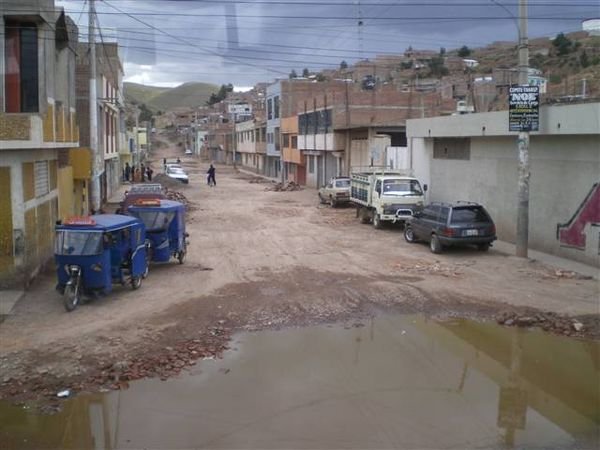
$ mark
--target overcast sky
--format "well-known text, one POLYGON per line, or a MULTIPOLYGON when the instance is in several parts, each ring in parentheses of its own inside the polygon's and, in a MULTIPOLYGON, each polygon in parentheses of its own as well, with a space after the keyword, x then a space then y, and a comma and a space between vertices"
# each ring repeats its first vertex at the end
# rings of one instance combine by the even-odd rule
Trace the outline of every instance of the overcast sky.
MULTIPOLYGON (((250 86, 257 82, 286 76, 294 68, 299 74, 304 67, 314 70, 339 66, 342 60, 352 63, 362 56, 366 58, 379 54, 401 53, 409 46, 426 49, 455 48, 465 45, 476 47, 498 40, 517 40, 516 18, 519 0, 345 0, 246 0, 238 2, 227 0, 109 0, 95 2, 103 38, 107 41, 119 40, 124 61, 126 81, 163 86, 172 86, 189 81, 203 81, 219 84, 232 82, 235 86, 250 86)), ((600 7, 597 0, 529 0, 529 37, 549 36, 581 29, 581 19, 600 16, 600 7)), ((57 5, 63 6, 80 27, 80 40, 87 40, 88 22, 86 0, 57 0, 57 5)))

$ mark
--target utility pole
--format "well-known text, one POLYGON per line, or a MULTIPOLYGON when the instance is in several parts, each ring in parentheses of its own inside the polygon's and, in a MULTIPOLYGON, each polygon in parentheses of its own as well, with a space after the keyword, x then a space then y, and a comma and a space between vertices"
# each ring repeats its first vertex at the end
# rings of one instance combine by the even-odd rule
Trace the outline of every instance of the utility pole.
MULTIPOLYGON (((527 258, 528 254, 529 198, 530 165, 529 158, 529 149, 530 135, 529 131, 520 131, 518 137, 518 194, 517 217, 516 250, 516 256, 527 258)), ((521 86, 529 84, 528 79, 528 61, 529 55, 527 31, 527 0, 519 0, 519 41, 518 46, 519 52, 518 81, 521 86)))
POLYGON ((140 165, 141 160, 140 162, 139 141, 139 117, 140 111, 136 105, 135 110, 135 143, 134 166, 134 172, 136 167, 140 165))
POLYGON ((99 211, 101 207, 100 176, 101 171, 102 155, 100 155, 98 145, 98 118, 96 70, 95 20, 95 0, 89 0, 89 14, 88 37, 90 49, 89 59, 90 59, 89 98, 89 111, 90 121, 89 126, 90 148, 92 160, 92 176, 90 189, 91 191, 91 209, 95 211, 99 211))

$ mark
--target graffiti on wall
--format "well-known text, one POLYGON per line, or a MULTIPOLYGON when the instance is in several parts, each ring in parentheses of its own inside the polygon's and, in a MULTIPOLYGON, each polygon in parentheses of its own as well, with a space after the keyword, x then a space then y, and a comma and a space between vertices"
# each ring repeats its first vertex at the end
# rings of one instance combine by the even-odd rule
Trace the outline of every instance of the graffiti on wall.
MULTIPOLYGON (((581 250, 586 250, 586 227, 588 224, 592 227, 600 227, 600 189, 600 183, 595 183, 590 191, 578 208, 575 213, 567 223, 557 225, 557 237, 561 246, 575 248, 581 250)), ((600 228, 598 228, 598 232, 600 233, 600 228)), ((598 250, 600 255, 600 247, 598 250)))

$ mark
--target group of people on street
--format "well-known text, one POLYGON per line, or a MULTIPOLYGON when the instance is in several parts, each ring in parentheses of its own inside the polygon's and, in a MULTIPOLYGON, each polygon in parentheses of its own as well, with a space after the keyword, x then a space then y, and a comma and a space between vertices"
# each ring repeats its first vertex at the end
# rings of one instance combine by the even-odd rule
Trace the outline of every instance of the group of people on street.
MULTIPOLYGON (((131 167, 127 161, 125 167, 123 170, 123 179, 127 182, 145 182, 147 180, 151 182, 152 178, 154 172, 150 166, 146 166, 142 163, 139 167, 132 166, 131 167)), ((207 184, 212 187, 216 185, 216 178, 215 176, 216 170, 212 163, 207 172, 207 184)), ((166 158, 163 161, 166 168, 166 158)), ((178 157, 177 164, 180 160, 178 157)))
POLYGON ((146 166, 142 163, 139 167, 132 166, 131 167, 127 161, 125 167, 123 170, 123 177, 126 182, 145 182, 147 178, 147 180, 152 182, 152 178, 154 171, 150 166, 146 166))

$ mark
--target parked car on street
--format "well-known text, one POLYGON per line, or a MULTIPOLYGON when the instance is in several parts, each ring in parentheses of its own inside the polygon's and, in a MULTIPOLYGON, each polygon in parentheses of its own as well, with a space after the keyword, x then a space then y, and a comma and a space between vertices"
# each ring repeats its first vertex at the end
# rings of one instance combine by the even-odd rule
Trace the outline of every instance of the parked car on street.
POLYGON ((189 148, 188 147, 185 151, 185 155, 192 155, 193 153, 191 149, 189 148))
POLYGON ((167 167, 166 171, 166 175, 171 178, 180 181, 185 184, 189 184, 189 177, 181 167, 177 167, 172 165, 167 167))
POLYGON ((407 223, 404 232, 405 240, 410 243, 421 241, 429 242, 431 251, 435 253, 441 253, 445 247, 474 245, 481 251, 487 251, 496 237, 496 227, 490 215, 482 205, 476 203, 459 201, 454 203, 432 203, 424 207, 422 211, 415 213, 411 222, 407 223))
POLYGON ((333 177, 326 186, 321 187, 318 192, 318 196, 321 203, 329 203, 331 207, 335 207, 341 204, 349 203, 350 199, 350 187, 351 185, 349 177, 333 177))

